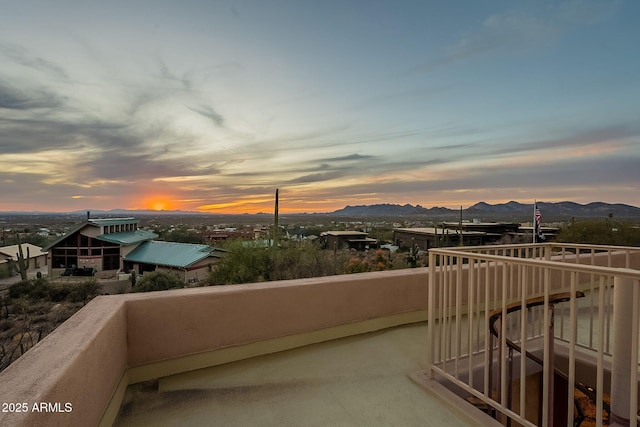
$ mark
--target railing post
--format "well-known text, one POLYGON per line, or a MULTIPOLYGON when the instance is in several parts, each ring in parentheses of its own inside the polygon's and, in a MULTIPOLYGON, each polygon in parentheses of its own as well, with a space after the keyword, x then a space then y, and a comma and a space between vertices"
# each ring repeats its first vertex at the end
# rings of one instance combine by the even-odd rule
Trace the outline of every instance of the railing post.
POLYGON ((435 297, 436 293, 435 289, 437 281, 436 278, 436 271, 437 255, 432 251, 428 251, 429 261, 429 275, 427 284, 428 288, 428 300, 427 304, 428 309, 427 318, 428 321, 427 326, 427 362, 429 378, 433 380, 434 378, 434 373, 432 368, 434 361, 435 344, 434 333, 435 312, 436 306, 435 297))
POLYGON ((548 373, 546 379, 545 379, 548 383, 547 401, 548 409, 547 426, 554 426, 554 414, 555 400, 554 396, 555 390, 555 349, 554 345, 555 341, 554 324, 554 305, 546 305, 545 309, 549 314, 549 327, 546 332, 547 344, 549 357, 548 358, 548 373))
POLYGON ((633 280, 626 278, 614 277, 613 332, 612 366, 611 381, 611 419, 621 425, 629 425, 631 386, 631 374, 630 369, 631 365, 632 343, 630 320, 635 318, 633 311, 633 280))

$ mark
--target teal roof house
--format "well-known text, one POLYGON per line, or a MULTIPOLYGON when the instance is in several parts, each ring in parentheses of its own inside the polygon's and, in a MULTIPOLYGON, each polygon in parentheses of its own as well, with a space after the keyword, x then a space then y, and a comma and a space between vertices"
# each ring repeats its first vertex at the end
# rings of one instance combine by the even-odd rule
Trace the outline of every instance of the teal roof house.
POLYGON ((49 276, 56 277, 63 275, 74 276, 91 275, 102 272, 127 273, 134 271, 139 274, 159 270, 173 271, 187 283, 197 282, 204 279, 212 265, 217 262, 223 251, 209 246, 155 241, 159 236, 152 231, 144 230, 139 227, 140 220, 130 217, 125 218, 89 218, 58 239, 42 251, 48 251, 49 276))
POLYGON ((139 274, 149 271, 163 270, 173 271, 187 283, 196 283, 203 279, 211 268, 224 253, 221 249, 205 245, 158 241, 145 241, 124 257, 124 270, 129 271, 135 271, 139 274))

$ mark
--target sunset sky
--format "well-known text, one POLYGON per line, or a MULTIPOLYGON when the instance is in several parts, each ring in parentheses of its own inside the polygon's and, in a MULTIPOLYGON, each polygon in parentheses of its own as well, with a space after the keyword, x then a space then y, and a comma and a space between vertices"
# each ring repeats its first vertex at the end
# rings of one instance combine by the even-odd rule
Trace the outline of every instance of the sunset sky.
POLYGON ((121 208, 198 210, 225 213, 272 211, 274 190, 280 188, 280 212, 322 212, 360 204, 391 203, 467 208, 476 202, 595 201, 640 205, 640 0, 512 1, 360 0, 134 1, 0 0, 0 211, 27 210, 56 211, 121 208))

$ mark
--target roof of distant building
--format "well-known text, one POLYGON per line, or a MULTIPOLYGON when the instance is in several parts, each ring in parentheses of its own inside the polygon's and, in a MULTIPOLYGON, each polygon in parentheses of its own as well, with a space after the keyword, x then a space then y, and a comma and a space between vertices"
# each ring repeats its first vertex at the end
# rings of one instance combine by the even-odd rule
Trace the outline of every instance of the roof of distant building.
POLYGON ((121 225, 126 224, 136 224, 140 222, 140 221, 132 217, 126 217, 122 218, 91 218, 86 222, 99 226, 121 225))
POLYGON ((138 263, 159 265, 172 267, 185 268, 190 266, 210 256, 217 257, 222 257, 221 253, 213 253, 217 251, 224 252, 221 249, 205 245, 158 241, 146 241, 124 257, 125 261, 138 263))
POLYGON ((336 236, 367 236, 368 234, 369 233, 358 231, 327 231, 321 233, 321 236, 329 235, 336 236))
POLYGON ((107 242, 122 245, 128 245, 137 243, 158 238, 160 236, 155 233, 150 231, 142 230, 133 230, 131 231, 119 232, 115 233, 103 234, 96 237, 96 239, 107 242))
MULTIPOLYGON (((461 231, 454 229, 445 229, 431 228, 428 227, 424 228, 395 228, 393 231, 410 233, 424 235, 436 235, 440 236, 445 235, 454 235, 459 233, 461 231)), ((474 231, 462 230, 462 234, 466 236, 479 236, 490 235, 493 233, 489 233, 478 231, 474 231)))
MULTIPOLYGON (((24 257, 27 257, 27 249, 29 252, 29 256, 30 258, 43 255, 42 248, 38 246, 28 243, 22 243, 21 245, 24 257)), ((0 247, 0 253, 10 258, 15 261, 17 261, 17 255, 19 251, 17 243, 16 245, 12 245, 0 247)))
POLYGON ((44 251, 48 250, 57 245, 69 236, 81 230, 87 226, 98 227, 115 225, 130 224, 138 224, 140 220, 130 217, 124 218, 92 218, 85 221, 75 226, 63 235, 42 249, 44 251))

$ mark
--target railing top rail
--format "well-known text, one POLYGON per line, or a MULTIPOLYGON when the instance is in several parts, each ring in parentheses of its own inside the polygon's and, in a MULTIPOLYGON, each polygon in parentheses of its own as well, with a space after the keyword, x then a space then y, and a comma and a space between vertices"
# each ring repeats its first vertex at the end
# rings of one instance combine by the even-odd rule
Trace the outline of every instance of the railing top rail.
POLYGON ((601 245, 585 244, 574 243, 554 242, 550 242, 542 244, 543 246, 554 247, 569 247, 585 249, 607 250, 616 251, 640 252, 640 247, 632 246, 601 245))
POLYGON ((570 248, 589 249, 605 251, 624 251, 634 253, 640 252, 640 247, 630 246, 598 245, 574 243, 554 242, 549 242, 545 243, 530 243, 494 245, 472 246, 437 248, 428 249, 433 251, 448 250, 452 250, 460 252, 476 252, 481 250, 504 249, 531 248, 541 247, 548 248, 570 248))
POLYGON ((572 271, 580 273, 589 273, 616 276, 630 278, 636 280, 640 280, 640 270, 633 269, 582 264, 569 263, 558 260, 547 260, 515 257, 503 255, 499 255, 461 251, 458 249, 430 249, 434 254, 441 255, 446 255, 459 258, 493 261, 500 262, 505 264, 522 265, 537 267, 542 267, 555 270, 572 271))

